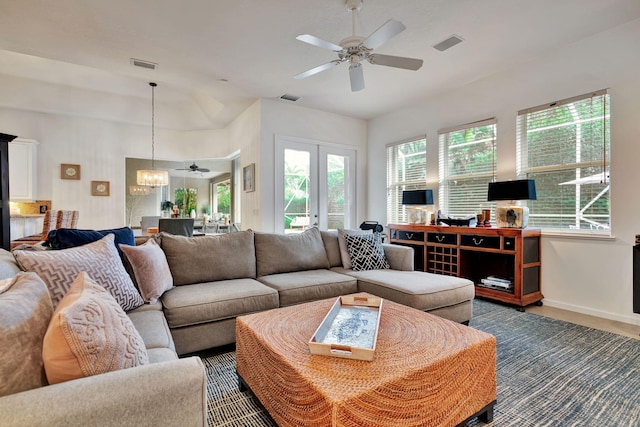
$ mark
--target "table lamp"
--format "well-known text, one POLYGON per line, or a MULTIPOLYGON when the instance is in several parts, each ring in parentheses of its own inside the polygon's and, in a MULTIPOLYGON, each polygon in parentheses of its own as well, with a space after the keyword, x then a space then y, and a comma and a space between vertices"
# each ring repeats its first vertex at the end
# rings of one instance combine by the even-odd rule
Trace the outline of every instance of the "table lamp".
POLYGON ((509 201, 509 204, 498 205, 496 208, 496 223, 497 227, 508 228, 524 228, 528 225, 529 212, 529 208, 526 206, 515 205, 517 200, 536 200, 536 195, 535 180, 529 179, 518 180, 497 182, 488 183, 488 201, 509 201))
POLYGON ((429 189, 424 190, 408 190, 402 192, 402 204, 412 206, 407 208, 408 218, 408 223, 419 224, 425 224, 430 216, 429 211, 424 207, 434 204, 433 195, 433 191, 429 189))

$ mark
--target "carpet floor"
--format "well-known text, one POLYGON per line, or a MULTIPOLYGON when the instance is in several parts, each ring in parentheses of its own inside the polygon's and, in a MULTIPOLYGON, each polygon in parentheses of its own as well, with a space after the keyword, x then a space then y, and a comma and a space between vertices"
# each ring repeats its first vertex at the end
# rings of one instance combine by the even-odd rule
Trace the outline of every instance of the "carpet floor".
MULTIPOLYGON (((472 327, 493 334, 497 339, 497 387, 498 395, 492 427, 533 427, 596 426, 627 427, 640 426, 640 340, 634 339, 516 310, 512 308, 481 300, 475 300, 472 327)), ((231 349, 221 353, 201 356, 207 371, 208 381, 207 388, 209 403, 208 426, 275 426, 248 393, 239 390, 235 367, 235 352, 231 349)), ((468 426, 481 427, 487 425, 474 419, 468 426)))

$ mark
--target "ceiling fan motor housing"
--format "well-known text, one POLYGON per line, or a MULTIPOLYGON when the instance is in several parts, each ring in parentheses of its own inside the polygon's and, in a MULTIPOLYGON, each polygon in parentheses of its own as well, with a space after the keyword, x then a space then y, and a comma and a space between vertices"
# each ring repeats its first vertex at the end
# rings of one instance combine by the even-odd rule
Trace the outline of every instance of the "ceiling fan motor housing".
POLYGON ((345 5, 348 11, 360 11, 362 7, 363 3, 363 0, 345 0, 345 5))

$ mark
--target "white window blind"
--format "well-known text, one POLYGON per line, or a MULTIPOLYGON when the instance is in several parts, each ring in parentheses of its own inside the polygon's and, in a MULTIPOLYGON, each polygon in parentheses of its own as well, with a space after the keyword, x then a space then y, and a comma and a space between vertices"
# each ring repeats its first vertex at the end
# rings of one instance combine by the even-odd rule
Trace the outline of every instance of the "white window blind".
POLYGON ((421 136, 415 138, 387 145, 387 223, 392 223, 407 222, 407 215, 406 210, 402 204, 402 192, 405 190, 426 189, 426 136, 421 136))
POLYGON ((488 183, 494 180, 495 175, 496 149, 496 120, 493 118, 439 131, 439 192, 440 208, 445 215, 454 216, 469 216, 480 212, 481 208, 488 206, 487 197, 488 183))
POLYGON ((527 202, 530 209, 529 226, 549 231, 563 231, 583 233, 610 234, 609 161, 610 153, 609 98, 608 89, 520 111, 517 120, 517 173, 519 177, 536 180, 537 200, 527 202))

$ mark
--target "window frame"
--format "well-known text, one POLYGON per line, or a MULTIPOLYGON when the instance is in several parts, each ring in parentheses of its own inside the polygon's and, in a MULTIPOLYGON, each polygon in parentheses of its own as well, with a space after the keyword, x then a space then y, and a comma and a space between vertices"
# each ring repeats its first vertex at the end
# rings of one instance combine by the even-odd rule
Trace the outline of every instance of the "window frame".
MULTIPOLYGON (((453 127, 438 130, 439 158, 439 206, 444 215, 458 216, 463 215, 472 215, 490 207, 494 212, 495 208, 495 203, 487 202, 486 198, 488 185, 489 182, 495 181, 496 177, 497 161, 497 119, 494 117, 453 127), (491 149, 491 168, 483 171, 452 175, 449 172, 449 157, 450 137, 453 133, 486 126, 492 126, 491 149), (481 200, 476 200, 469 203, 464 203, 461 208, 451 209, 451 188, 450 183, 461 180, 482 180, 486 178, 486 184, 475 184, 478 188, 477 196, 481 200), (462 212, 462 209, 466 209, 470 212, 462 212), (473 207, 474 203, 478 205, 473 207)), ((481 143, 488 138, 473 141, 473 143, 481 143)))
MULTIPOLYGON (((611 237, 611 222, 610 173, 611 169, 610 160, 611 143, 610 122, 611 101, 608 88, 592 92, 518 111, 516 125, 517 129, 516 144, 516 174, 519 179, 535 178, 536 174, 550 174, 574 171, 575 180, 581 179, 582 169, 599 169, 603 176, 604 189, 585 192, 592 198, 583 206, 582 184, 575 185, 574 202, 575 210, 571 215, 561 211, 543 214, 536 212, 536 205, 546 198, 544 189, 537 186, 538 200, 529 202, 530 211, 529 220, 531 226, 536 227, 547 233, 574 235, 594 235, 611 237), (582 125, 588 122, 590 129, 602 122, 602 147, 600 158, 583 160, 579 158, 586 142, 575 143, 576 157, 575 162, 561 162, 532 166, 528 166, 529 152, 529 138, 525 138, 532 132, 539 132, 545 128, 528 129, 529 115, 552 112, 568 105, 574 121, 554 124, 555 128, 576 126, 575 139, 582 141, 583 131, 582 125), (588 100, 595 104, 596 97, 602 97, 602 116, 594 116, 587 118, 581 118, 576 111, 575 103, 588 100), (608 212, 606 218, 608 224, 602 224, 589 218, 583 213, 593 206, 595 202, 603 196, 607 196, 606 203, 608 212), (575 221, 574 227, 566 228, 559 226, 536 226, 535 218, 554 217, 560 218, 573 217, 575 221), (589 228, 582 228, 582 223, 591 224, 589 228)), ((554 199, 562 200, 570 186, 566 185, 561 189, 558 182, 558 188, 554 195, 554 199)), ((556 141, 552 140, 546 143, 551 144, 556 141)), ((542 161, 543 156, 535 160, 542 161)), ((597 214, 590 215, 595 218, 597 214)))
POLYGON ((402 204, 402 191, 407 190, 413 190, 426 189, 427 183, 427 159, 428 159, 426 134, 424 134, 387 144, 385 147, 386 152, 387 194, 386 198, 387 224, 404 223, 408 222, 408 215, 407 210, 402 204), (424 158, 422 162, 423 173, 420 174, 420 178, 406 179, 395 179, 398 175, 395 171, 396 160, 399 155, 399 151, 402 146, 415 143, 424 143, 424 151, 419 151, 412 154, 419 155, 424 152, 424 158), (391 150, 394 154, 390 159, 391 150))

